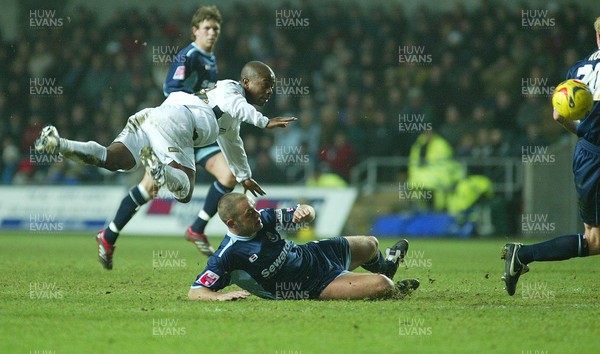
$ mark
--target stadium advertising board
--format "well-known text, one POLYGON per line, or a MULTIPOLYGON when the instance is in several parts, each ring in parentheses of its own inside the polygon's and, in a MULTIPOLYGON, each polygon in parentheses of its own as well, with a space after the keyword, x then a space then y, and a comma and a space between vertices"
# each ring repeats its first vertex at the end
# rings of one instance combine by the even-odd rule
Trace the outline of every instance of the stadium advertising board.
MULTIPOLYGON (((126 190, 123 186, 14 186, 0 188, 0 230, 10 230, 55 232, 68 231, 97 231, 104 227, 113 216, 126 190)), ((327 189, 295 187, 264 186, 268 194, 256 199, 256 209, 293 207, 299 203, 314 205, 318 218, 310 225, 283 225, 283 233, 294 233, 310 228, 314 234, 320 237, 328 237, 340 235, 357 195, 355 189, 327 189)), ((155 199, 142 207, 123 231, 129 234, 181 236, 193 220, 204 203, 204 198, 209 186, 200 185, 195 188, 194 196, 188 204, 179 203, 173 199, 155 199)), ((205 232, 210 235, 224 234, 226 230, 222 222, 216 217, 209 222, 205 232)))
POLYGON ((36 232, 59 232, 63 231, 100 230, 123 198, 124 187, 100 186, 89 187, 75 186, 12 186, 10 187, 0 187, 0 230, 16 230, 36 232))

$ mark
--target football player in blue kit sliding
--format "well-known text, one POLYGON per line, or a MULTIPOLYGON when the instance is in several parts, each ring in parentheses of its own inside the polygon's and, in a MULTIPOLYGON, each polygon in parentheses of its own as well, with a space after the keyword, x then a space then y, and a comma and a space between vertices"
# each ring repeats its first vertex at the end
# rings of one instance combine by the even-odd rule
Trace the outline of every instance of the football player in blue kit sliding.
POLYGON ((386 257, 378 250, 378 240, 372 236, 335 237, 300 245, 282 238, 279 232, 295 223, 309 223, 315 218, 315 209, 308 205, 299 205, 295 208, 279 209, 268 208, 257 211, 253 199, 241 193, 229 193, 222 197, 218 206, 218 215, 228 228, 227 234, 214 254, 209 258, 206 268, 197 277, 188 294, 188 299, 201 301, 220 300, 232 300, 246 297, 251 294, 268 299, 287 299, 292 300, 315 299, 326 300, 343 299, 347 300, 385 298, 408 294, 420 287, 417 279, 406 279, 394 284, 392 280, 408 249, 408 241, 402 240, 386 250, 386 257), (223 293, 218 291, 231 284, 235 284, 245 290, 223 293), (350 271, 360 266, 373 273, 354 273, 350 271))
POLYGON ((578 197, 579 211, 584 224, 584 234, 580 233, 560 236, 550 240, 530 245, 524 245, 520 243, 507 243, 502 250, 502 257, 505 261, 505 273, 503 277, 505 288, 510 296, 514 295, 519 277, 529 270, 528 264, 535 261, 555 261, 600 254, 600 79, 600 16, 594 22, 597 50, 590 55, 574 64, 568 71, 566 79, 579 79, 588 85, 593 94, 594 102, 591 112, 580 121, 571 121, 563 118, 555 110, 552 117, 567 130, 579 137, 574 153, 573 166, 574 181, 578 197))

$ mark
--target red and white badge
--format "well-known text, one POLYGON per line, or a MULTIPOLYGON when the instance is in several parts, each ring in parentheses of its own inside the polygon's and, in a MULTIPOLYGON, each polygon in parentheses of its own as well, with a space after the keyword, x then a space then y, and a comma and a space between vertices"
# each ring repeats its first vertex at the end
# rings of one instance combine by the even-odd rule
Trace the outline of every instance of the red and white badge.
POLYGON ((211 286, 218 280, 220 276, 217 274, 209 270, 208 269, 205 273, 200 276, 199 281, 200 284, 206 287, 210 287, 211 286))
POLYGON ((184 80, 185 78, 185 66, 181 65, 183 66, 178 66, 174 73, 173 78, 175 80, 184 80))

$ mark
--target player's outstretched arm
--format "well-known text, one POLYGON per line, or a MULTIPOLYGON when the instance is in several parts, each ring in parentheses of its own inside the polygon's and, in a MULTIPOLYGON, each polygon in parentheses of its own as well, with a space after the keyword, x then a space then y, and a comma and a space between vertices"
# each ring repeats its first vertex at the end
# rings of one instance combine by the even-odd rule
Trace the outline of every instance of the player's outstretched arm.
POLYGON ((563 128, 572 133, 576 135, 577 135, 577 129, 578 121, 574 121, 568 120, 561 116, 560 115, 554 108, 553 111, 553 119, 557 122, 563 126, 563 128))
POLYGON ((303 204, 298 207, 294 213, 293 217, 292 222, 298 223, 299 222, 312 222, 315 218, 316 214, 314 208, 309 205, 303 204))
POLYGON ((199 288, 191 289, 188 293, 188 297, 190 300, 201 301, 229 301, 246 298, 251 294, 244 290, 239 291, 235 291, 227 293, 222 293, 216 292, 207 288, 201 287, 199 288))
POLYGON ((292 121, 295 121, 299 118, 291 117, 273 117, 275 118, 270 118, 268 123, 266 127, 267 129, 271 129, 279 127, 284 128, 292 121))

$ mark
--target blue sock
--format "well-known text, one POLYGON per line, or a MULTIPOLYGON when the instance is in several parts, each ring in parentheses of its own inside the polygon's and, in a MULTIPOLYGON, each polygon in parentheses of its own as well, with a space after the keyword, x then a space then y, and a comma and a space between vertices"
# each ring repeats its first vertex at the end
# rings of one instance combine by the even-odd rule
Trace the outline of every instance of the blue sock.
POLYGON ((382 254, 381 251, 378 251, 377 255, 371 260, 360 266, 363 268, 373 273, 382 273, 387 269, 387 265, 386 264, 385 259, 382 254))
POLYGON ((126 197, 122 201, 113 220, 105 230, 104 237, 107 242, 111 244, 115 244, 120 232, 141 206, 150 200, 150 196, 140 184, 131 189, 126 197))
POLYGON ((553 261, 564 260, 576 257, 584 257, 589 256, 589 248, 583 234, 573 234, 571 235, 565 235, 549 240, 535 244, 522 246, 518 253, 518 257, 521 263, 528 264, 533 261, 553 261))
POLYGON ((223 195, 233 191, 233 188, 229 188, 223 185, 219 181, 215 181, 211 186, 207 194, 204 206, 198 215, 198 216, 194 222, 191 226, 192 231, 199 233, 204 233, 204 230, 209 220, 216 214, 217 210, 218 203, 223 195))

